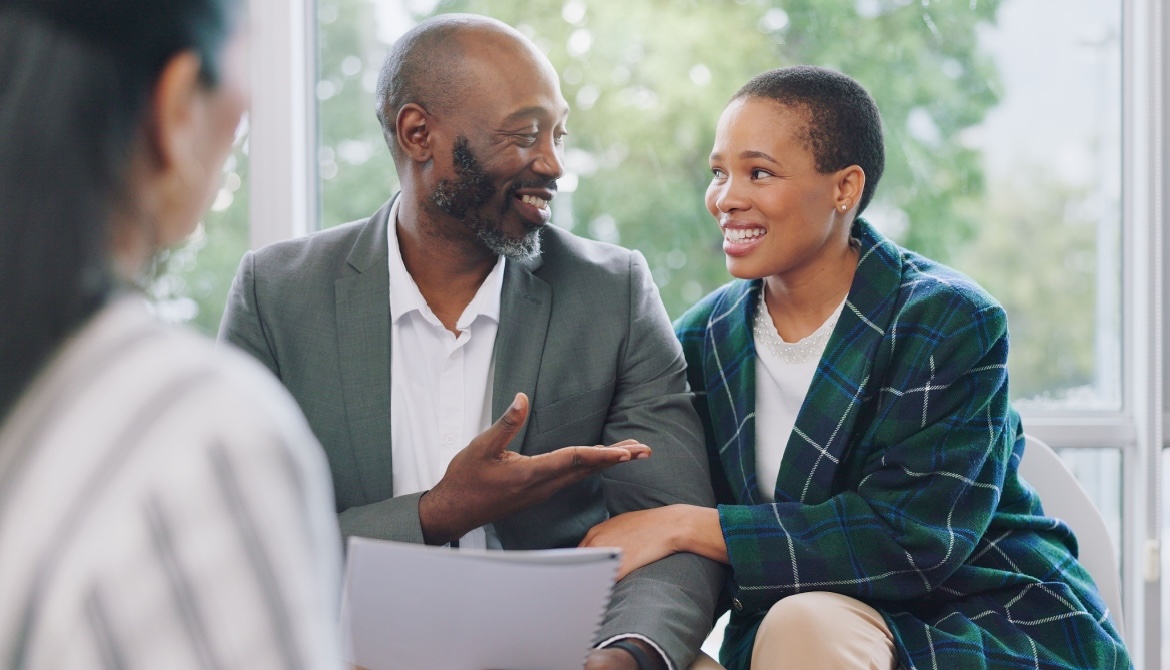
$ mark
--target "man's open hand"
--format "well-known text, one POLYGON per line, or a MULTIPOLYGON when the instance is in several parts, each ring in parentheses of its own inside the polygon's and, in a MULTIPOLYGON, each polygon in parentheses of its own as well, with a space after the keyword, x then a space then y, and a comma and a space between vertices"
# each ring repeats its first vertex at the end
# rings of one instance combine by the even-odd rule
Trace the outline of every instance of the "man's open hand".
POLYGON ((419 516, 425 541, 429 544, 442 544, 458 538, 473 529, 507 516, 544 500, 562 488, 622 462, 650 456, 650 448, 634 440, 626 440, 610 446, 573 446, 534 456, 526 456, 507 450, 507 446, 527 420, 529 409, 528 397, 520 392, 500 419, 473 440, 452 459, 443 478, 419 500, 419 516))

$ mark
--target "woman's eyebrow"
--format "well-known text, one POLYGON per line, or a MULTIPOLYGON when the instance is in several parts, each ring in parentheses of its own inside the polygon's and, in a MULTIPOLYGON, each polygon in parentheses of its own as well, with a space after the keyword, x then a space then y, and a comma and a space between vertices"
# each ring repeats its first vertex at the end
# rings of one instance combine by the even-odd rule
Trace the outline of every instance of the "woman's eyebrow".
POLYGON ((779 161, 767 154, 760 151, 749 150, 747 151, 741 152, 740 157, 742 159, 761 158, 775 164, 779 164, 779 161))

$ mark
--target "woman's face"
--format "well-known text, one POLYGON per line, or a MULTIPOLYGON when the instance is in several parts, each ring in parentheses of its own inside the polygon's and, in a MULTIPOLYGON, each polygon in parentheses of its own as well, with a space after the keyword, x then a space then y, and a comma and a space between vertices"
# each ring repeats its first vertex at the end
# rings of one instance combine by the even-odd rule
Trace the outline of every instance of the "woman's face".
POLYGON ((720 117, 710 161, 713 176, 706 195, 707 208, 717 221, 724 236, 723 248, 730 275, 747 280, 776 275, 792 279, 806 273, 813 273, 848 244, 849 221, 840 208, 842 204, 838 173, 821 174, 816 168, 814 158, 806 142, 806 116, 802 110, 765 99, 748 97, 732 101, 720 117))
POLYGON ((247 31, 241 27, 226 43, 220 58, 219 78, 215 87, 208 87, 200 80, 201 62, 192 50, 178 54, 165 65, 152 91, 148 122, 127 169, 128 196, 123 207, 114 213, 111 228, 111 253, 116 272, 127 279, 134 280, 151 257, 161 249, 178 243, 191 234, 210 204, 220 184, 222 167, 231 150, 236 129, 250 102, 247 31))
POLYGON ((166 230, 160 240, 161 246, 168 246, 180 241, 192 232, 212 202, 222 180, 222 168, 232 148, 236 131, 243 115, 250 106, 250 81, 248 67, 248 42, 246 29, 239 28, 225 46, 220 62, 220 75, 216 86, 202 90, 196 112, 201 118, 199 132, 204 140, 195 144, 194 156, 196 168, 188 208, 176 212, 173 230, 166 230))

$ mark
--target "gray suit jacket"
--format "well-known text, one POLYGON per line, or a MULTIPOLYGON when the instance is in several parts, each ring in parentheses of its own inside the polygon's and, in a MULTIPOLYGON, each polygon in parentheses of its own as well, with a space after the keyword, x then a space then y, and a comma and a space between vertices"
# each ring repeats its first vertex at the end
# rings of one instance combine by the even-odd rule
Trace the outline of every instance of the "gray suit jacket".
MULTIPOLYGON (((675 503, 714 505, 701 429, 686 388, 685 361, 641 254, 614 246, 583 240, 550 225, 544 230, 541 255, 529 262, 506 263, 495 355, 493 417, 501 415, 517 391, 531 398, 531 417, 508 448, 535 455, 571 445, 609 444, 631 437, 653 447, 652 458, 621 464, 563 490, 542 503, 493 524, 505 549, 532 549, 576 546, 591 526, 621 512, 675 503)), ((342 534, 422 543, 417 494, 395 497, 392 489, 390 331, 387 226, 389 202, 372 217, 246 254, 232 287, 219 336, 253 355, 273 371, 298 401, 327 454, 333 477, 342 534)), ((618 584, 598 641, 627 632, 645 635, 664 649, 677 670, 687 668, 710 627, 724 568, 692 554, 678 554, 636 571, 618 584)))

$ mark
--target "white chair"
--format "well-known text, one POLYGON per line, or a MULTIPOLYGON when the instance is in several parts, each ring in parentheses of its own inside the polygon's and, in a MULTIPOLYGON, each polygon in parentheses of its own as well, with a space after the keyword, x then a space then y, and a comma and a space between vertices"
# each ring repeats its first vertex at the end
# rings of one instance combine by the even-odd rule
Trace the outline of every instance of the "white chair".
POLYGON ((701 647, 701 651, 707 654, 713 659, 718 659, 719 655, 719 650, 723 642, 725 629, 729 622, 730 610, 722 614, 716 622, 713 629, 701 647))
MULTIPOLYGON (((1027 435, 1024 456, 1019 466, 1019 474, 1039 493, 1046 516, 1062 519, 1075 532, 1079 547, 1079 561, 1094 579, 1101 595, 1112 616, 1117 632, 1124 637, 1118 560, 1113 551, 1113 544, 1104 520, 1089 496, 1054 450, 1037 438, 1027 435)), ((713 658, 717 658, 730 613, 724 612, 701 649, 713 658)))
POLYGON ((1054 450, 1037 438, 1027 435, 1024 456, 1019 466, 1020 476, 1034 488, 1039 495, 1046 515, 1063 520, 1075 532, 1079 548, 1079 560, 1095 581, 1104 602, 1109 610, 1118 633, 1124 638, 1119 566, 1105 521, 1089 496, 1054 450))

